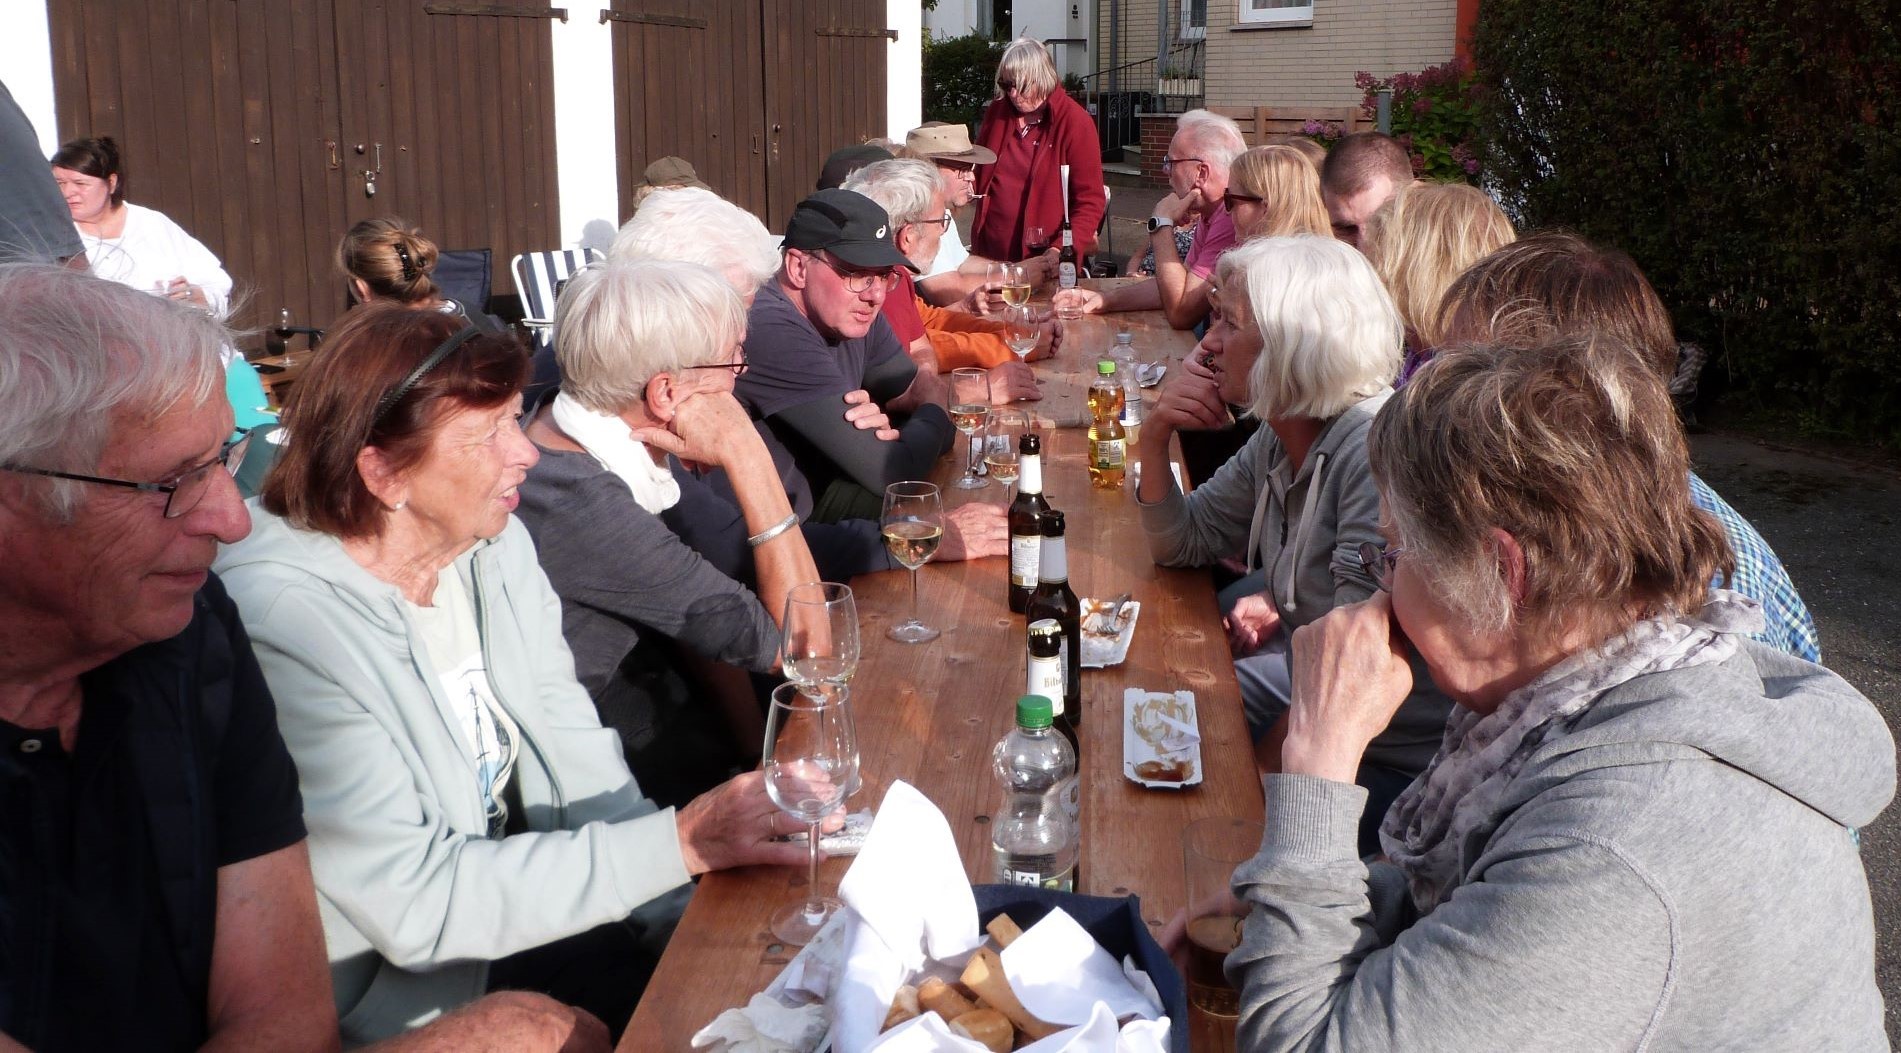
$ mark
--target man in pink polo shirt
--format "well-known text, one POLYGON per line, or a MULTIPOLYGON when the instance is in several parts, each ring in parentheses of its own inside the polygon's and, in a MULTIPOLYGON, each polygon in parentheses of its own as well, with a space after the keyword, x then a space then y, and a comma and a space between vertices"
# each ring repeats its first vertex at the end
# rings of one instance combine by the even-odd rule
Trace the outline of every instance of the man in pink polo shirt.
POLYGON ((1078 289, 1059 292, 1053 302, 1091 312, 1163 310, 1175 329, 1192 329, 1208 315, 1211 276, 1219 256, 1235 243, 1236 231, 1223 199, 1228 189, 1230 165, 1248 147, 1235 121, 1199 108, 1182 114, 1161 165, 1173 192, 1158 203, 1149 222, 1150 242, 1155 254, 1155 277, 1103 293, 1078 289), (1173 229, 1190 209, 1205 215, 1186 260, 1177 253, 1173 229))

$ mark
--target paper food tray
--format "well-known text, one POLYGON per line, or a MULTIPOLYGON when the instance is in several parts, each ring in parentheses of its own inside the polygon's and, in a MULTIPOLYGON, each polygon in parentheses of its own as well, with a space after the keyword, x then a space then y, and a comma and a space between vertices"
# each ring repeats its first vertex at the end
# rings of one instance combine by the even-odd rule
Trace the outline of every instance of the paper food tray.
POLYGON ((1170 733, 1180 735, 1160 718, 1167 715, 1198 732, 1195 698, 1191 691, 1153 692, 1138 688, 1127 688, 1124 695, 1124 775, 1145 788, 1178 789, 1199 784, 1202 780, 1202 760, 1198 737, 1182 747, 1163 754, 1157 743, 1167 743, 1170 733), (1157 773, 1143 771, 1141 766, 1148 763, 1170 764, 1182 777, 1146 777, 1157 773))
POLYGON ((1134 633, 1141 606, 1139 601, 1129 601, 1121 615, 1119 632, 1113 635, 1089 631, 1092 617, 1099 613, 1106 613, 1109 605, 1107 601, 1084 597, 1080 602, 1082 611, 1081 652, 1080 663, 1083 668, 1103 668, 1121 664, 1126 658, 1134 633))

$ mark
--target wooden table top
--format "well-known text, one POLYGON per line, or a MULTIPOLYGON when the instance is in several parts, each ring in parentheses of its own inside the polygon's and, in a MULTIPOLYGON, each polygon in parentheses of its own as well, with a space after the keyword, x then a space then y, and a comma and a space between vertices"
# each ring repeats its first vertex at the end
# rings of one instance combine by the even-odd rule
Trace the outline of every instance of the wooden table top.
MULTIPOLYGON (((1156 568, 1147 553, 1130 482, 1120 491, 1094 491, 1087 478, 1084 428, 1044 429, 1045 495, 1067 518, 1071 586, 1080 596, 1107 597, 1130 590, 1142 606, 1128 658, 1121 666, 1082 672, 1080 891, 1100 895, 1140 895, 1144 920, 1157 932, 1185 902, 1179 831, 1194 819, 1225 814, 1259 819, 1264 805, 1219 612, 1206 572, 1156 568), (1143 789, 1122 776, 1121 696, 1127 687, 1193 690, 1198 704, 1205 777, 1200 786, 1178 791, 1143 789)), ((910 612, 910 581, 904 570, 867 575, 852 581, 861 620, 862 658, 851 689, 861 753, 863 790, 848 803, 853 810, 876 806, 892 779, 905 779, 929 797, 949 819, 973 884, 992 881, 988 820, 999 793, 989 769, 989 751, 1011 726, 1025 675, 1024 623, 1006 606, 1007 559, 926 565, 920 572, 920 609, 926 622, 943 630, 939 639, 918 646, 890 642, 883 632, 910 612)), ((694 1031, 764 988, 799 949, 776 942, 766 929, 772 912, 801 894, 803 868, 752 867, 704 876, 618 1049, 686 1051, 694 1031)), ((1170 330, 1158 311, 1072 321, 1061 354, 1036 366, 1045 383, 1044 407, 1082 398, 1095 361, 1111 345, 1117 324, 1133 330, 1139 357, 1176 363, 1193 345, 1193 335, 1170 330)), ((1196 1050, 1232 1049, 1232 1026, 1192 1013, 1196 1050)), ((943 489, 947 506, 972 500, 1003 503, 1009 491, 996 484, 978 490, 943 489)), ((821 885, 832 891, 852 860, 843 857, 820 864, 821 885)), ((946 458, 937 472, 940 483, 955 478, 954 458, 946 458)))

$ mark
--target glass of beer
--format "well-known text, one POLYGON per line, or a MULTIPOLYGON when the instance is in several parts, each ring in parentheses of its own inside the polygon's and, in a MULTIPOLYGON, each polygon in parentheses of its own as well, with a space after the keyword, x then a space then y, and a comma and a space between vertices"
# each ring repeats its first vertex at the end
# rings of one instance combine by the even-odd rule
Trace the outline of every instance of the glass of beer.
POLYGON ((1188 903, 1187 939, 1189 956, 1188 979, 1190 1005, 1212 1015, 1229 1018, 1238 1016, 1238 993, 1228 984, 1223 967, 1226 956, 1238 945, 1248 906, 1231 895, 1231 881, 1235 868, 1258 853, 1263 835, 1263 823, 1232 817, 1210 817, 1188 824, 1182 836, 1186 891, 1188 903))

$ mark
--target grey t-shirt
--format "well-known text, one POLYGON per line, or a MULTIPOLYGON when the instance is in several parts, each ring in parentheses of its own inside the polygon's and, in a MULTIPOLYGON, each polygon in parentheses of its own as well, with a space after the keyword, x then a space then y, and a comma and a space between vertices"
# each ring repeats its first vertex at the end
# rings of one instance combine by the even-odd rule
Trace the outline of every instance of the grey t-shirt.
POLYGON ((69 210, 53 179, 46 159, 41 153, 34 127, 4 85, 0 83, 0 261, 54 261, 81 254, 83 248, 69 210))

